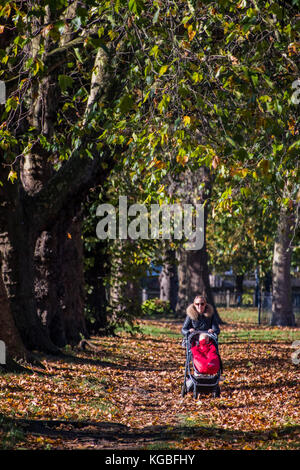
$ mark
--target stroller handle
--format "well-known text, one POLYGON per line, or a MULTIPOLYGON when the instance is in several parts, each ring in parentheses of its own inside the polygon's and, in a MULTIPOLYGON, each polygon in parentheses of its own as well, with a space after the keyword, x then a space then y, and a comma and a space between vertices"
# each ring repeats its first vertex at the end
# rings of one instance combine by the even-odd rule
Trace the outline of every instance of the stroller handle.
POLYGON ((187 332, 186 335, 186 339, 190 341, 194 336, 199 335, 203 333, 207 335, 212 339, 215 341, 217 341, 217 335, 213 333, 209 333, 208 331, 202 330, 196 330, 192 332, 187 332))

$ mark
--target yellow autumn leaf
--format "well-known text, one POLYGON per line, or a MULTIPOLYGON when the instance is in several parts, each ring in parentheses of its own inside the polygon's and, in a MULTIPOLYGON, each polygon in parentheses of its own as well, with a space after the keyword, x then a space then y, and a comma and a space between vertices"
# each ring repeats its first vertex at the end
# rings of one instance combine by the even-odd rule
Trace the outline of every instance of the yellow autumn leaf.
POLYGON ((295 55, 298 54, 298 51, 300 47, 300 43, 294 42, 295 43, 290 43, 288 47, 288 52, 289 56, 295 55))
POLYGON ((196 35, 196 31, 194 30, 193 29, 193 28, 191 24, 188 28, 188 33, 189 41, 191 42, 195 36, 196 35))
POLYGON ((176 158, 176 161, 183 166, 187 163, 189 159, 188 155, 182 155, 178 154, 176 158))
POLYGON ((168 65, 164 65, 160 67, 159 76, 162 76, 167 70, 169 66, 168 65))
POLYGON ((295 126, 296 124, 295 119, 290 119, 292 120, 288 121, 288 125, 290 133, 293 135, 295 135, 295 126))
POLYGON ((166 163, 160 160, 156 159, 156 156, 153 161, 153 165, 155 166, 159 169, 164 168, 166 167, 166 163))
POLYGON ((191 118, 189 116, 185 116, 184 115, 183 120, 185 126, 190 125, 191 121, 191 118))
POLYGON ((8 178, 7 179, 11 181, 13 184, 16 178, 17 180, 17 173, 15 171, 11 170, 8 175, 8 178))

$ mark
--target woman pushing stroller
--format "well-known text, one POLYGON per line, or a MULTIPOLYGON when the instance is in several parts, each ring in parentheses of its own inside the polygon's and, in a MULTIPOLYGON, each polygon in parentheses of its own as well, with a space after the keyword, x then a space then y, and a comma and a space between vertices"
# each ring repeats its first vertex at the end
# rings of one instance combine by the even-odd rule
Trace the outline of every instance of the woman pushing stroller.
POLYGON ((219 382, 222 369, 222 364, 218 349, 218 336, 220 331, 217 319, 212 306, 207 303, 207 298, 203 295, 197 295, 192 303, 187 309, 187 315, 182 328, 182 333, 185 337, 186 359, 184 382, 182 389, 182 396, 192 389, 196 399, 199 392, 204 389, 212 391, 214 397, 220 396, 220 391, 219 382))

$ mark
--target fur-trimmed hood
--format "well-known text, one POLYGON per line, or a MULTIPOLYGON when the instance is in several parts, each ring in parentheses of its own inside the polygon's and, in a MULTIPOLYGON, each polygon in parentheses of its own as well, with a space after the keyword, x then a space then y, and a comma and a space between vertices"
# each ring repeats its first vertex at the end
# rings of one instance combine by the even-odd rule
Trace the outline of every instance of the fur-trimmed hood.
MULTIPOLYGON (((190 320, 197 320, 198 316, 203 315, 199 313, 198 313, 196 309, 192 303, 191 305, 189 305, 186 312, 189 317, 192 319, 190 320)), ((208 304, 207 304, 205 308, 205 310, 203 314, 206 317, 210 318, 213 316, 214 312, 212 305, 208 304)))

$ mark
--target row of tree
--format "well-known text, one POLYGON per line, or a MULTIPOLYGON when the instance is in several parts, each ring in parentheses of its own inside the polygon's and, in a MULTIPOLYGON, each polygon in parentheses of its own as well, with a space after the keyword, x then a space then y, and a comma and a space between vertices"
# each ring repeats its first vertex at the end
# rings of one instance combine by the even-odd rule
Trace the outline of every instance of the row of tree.
MULTIPOLYGON (((0 143, 0 242, 2 283, 1 288, 1 335, 12 354, 24 355, 28 349, 56 352, 65 344, 75 342, 88 332, 84 315, 84 266, 88 280, 97 278, 99 282, 89 293, 106 313, 105 282, 112 284, 110 317, 113 323, 129 314, 121 300, 136 299, 136 277, 160 247, 148 242, 95 243, 95 235, 82 241, 82 221, 86 235, 93 225, 86 212, 100 201, 115 201, 118 195, 126 194, 135 202, 200 202, 205 204, 205 219, 208 232, 220 223, 223 231, 234 230, 235 224, 227 229, 228 217, 242 217, 258 244, 257 229, 246 216, 246 208, 259 205, 278 227, 273 259, 274 324, 293 324, 291 304, 286 301, 290 287, 291 244, 298 222, 299 198, 299 125, 297 107, 293 102, 293 83, 299 76, 298 64, 299 36, 298 1, 198 1, 124 0, 108 1, 29 0, 25 2, 3 1, 0 12, 0 77, 6 88, 6 102, 1 106, 0 143), (86 254, 93 246, 98 252, 90 258, 86 254)), ((206 245, 199 252, 190 252, 171 245, 171 251, 176 248, 179 261, 179 286, 178 304, 182 310, 194 291, 209 290, 206 245)), ((98 327, 107 327, 107 316, 97 312, 98 327)))

